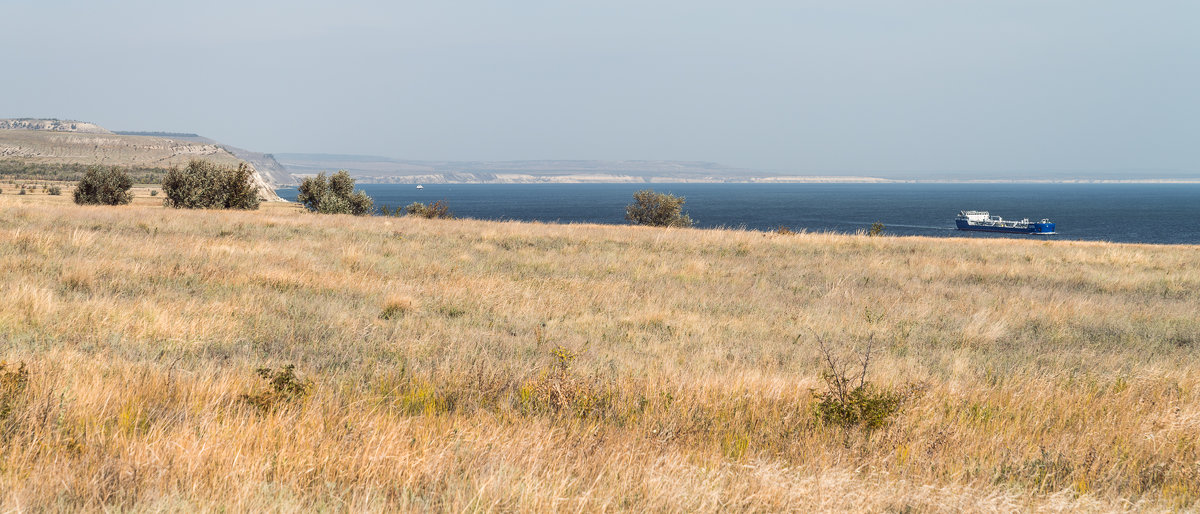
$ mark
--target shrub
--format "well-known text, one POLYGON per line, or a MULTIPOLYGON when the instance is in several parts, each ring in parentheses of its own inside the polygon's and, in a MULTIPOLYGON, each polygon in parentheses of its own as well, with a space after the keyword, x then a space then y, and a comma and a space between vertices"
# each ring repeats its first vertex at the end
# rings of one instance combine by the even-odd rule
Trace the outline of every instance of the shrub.
POLYGON ((634 192, 634 202, 628 205, 626 211, 626 219, 635 224, 652 226, 673 227, 689 227, 694 223, 687 214, 681 212, 685 198, 663 193, 657 193, 649 189, 634 192))
POLYGON ((296 366, 289 364, 276 371, 268 367, 256 368, 256 372, 263 380, 267 381, 268 389, 261 392, 241 395, 241 399, 265 412, 272 410, 283 404, 300 401, 310 394, 313 386, 312 381, 299 379, 294 370, 296 366))
POLYGON ((915 394, 918 388, 912 387, 902 391, 879 387, 866 381, 869 366, 873 357, 873 337, 867 339, 864 351, 854 359, 838 356, 822 337, 817 336, 818 347, 826 368, 821 375, 827 387, 825 392, 813 393, 816 400, 815 414, 818 419, 827 424, 849 427, 860 426, 869 431, 886 425, 892 416, 899 412, 904 403, 915 394))
POLYGON ((158 195, 159 193, 160 192, 156 189, 150 191, 150 196, 154 197, 158 195))
POLYGON ((205 161, 193 160, 182 170, 176 168, 168 172, 162 183, 162 189, 166 197, 163 204, 168 207, 198 209, 236 209, 253 210, 259 207, 260 200, 253 179, 253 171, 244 163, 239 164, 237 168, 223 167, 205 161))
POLYGON ((46 187, 47 194, 55 196, 60 196, 62 193, 61 187, 57 185, 53 185, 46 187))
POLYGON ((353 191, 354 180, 347 171, 341 170, 327 178, 324 172, 315 177, 305 178, 299 186, 297 200, 311 211, 326 214, 342 214, 365 215, 372 213, 373 201, 363 191, 353 191))
POLYGON ((439 200, 429 204, 425 204, 417 202, 413 202, 404 208, 405 214, 415 216, 423 217, 429 219, 453 219, 453 214, 449 211, 448 206, 444 201, 439 200))
POLYGON ((127 172, 117 167, 94 167, 89 169, 82 179, 78 183, 74 192, 74 202, 81 205, 95 204, 104 205, 121 205, 130 203, 132 199, 131 189, 133 182, 127 172))
POLYGON ((18 194, 21 195, 26 195, 27 193, 26 187, 24 186, 23 185, 20 189, 18 194))
POLYGON ((882 223, 878 222, 874 222, 871 226, 869 230, 868 235, 873 237, 882 235, 883 231, 884 231, 885 227, 882 223))

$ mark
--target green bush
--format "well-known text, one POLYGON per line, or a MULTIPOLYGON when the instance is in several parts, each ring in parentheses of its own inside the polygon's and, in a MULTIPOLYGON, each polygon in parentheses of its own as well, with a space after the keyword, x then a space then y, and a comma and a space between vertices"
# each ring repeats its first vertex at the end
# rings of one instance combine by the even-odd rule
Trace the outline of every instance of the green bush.
POLYGON ((904 390, 895 390, 876 386, 866 380, 869 366, 874 356, 873 336, 867 340, 865 350, 851 358, 839 354, 821 337, 817 335, 818 346, 825 368, 821 376, 827 386, 826 391, 813 393, 816 401, 814 408, 816 418, 825 423, 849 428, 859 426, 868 431, 883 427, 898 413, 905 403, 919 391, 919 387, 911 386, 904 390))
POLYGON ((444 201, 439 200, 427 205, 419 202, 414 202, 405 207, 404 211, 407 215, 423 217, 429 219, 453 219, 453 214, 449 211, 448 206, 444 201))
POLYGON ((832 390, 817 394, 815 409, 817 418, 828 424, 844 426, 861 426, 869 430, 877 429, 885 425, 893 415, 899 411, 907 396, 901 392, 880 388, 868 383, 848 391, 843 397, 832 390))
POLYGON ((878 222, 874 222, 871 226, 869 230, 868 235, 873 237, 882 235, 885 228, 884 224, 878 222))
POLYGON ((125 170, 115 167, 94 167, 89 169, 77 185, 74 192, 74 203, 82 205, 121 205, 130 203, 132 199, 131 189, 134 182, 125 170))
POLYGON ((354 180, 347 171, 341 170, 329 177, 322 173, 315 177, 305 178, 299 186, 297 200, 311 211, 324 214, 343 214, 364 215, 371 214, 373 207, 373 200, 362 191, 354 191, 354 180))
POLYGON ((626 219, 635 224, 652 226, 673 227, 689 227, 694 223, 689 216, 682 212, 682 206, 685 202, 685 198, 668 194, 658 193, 649 189, 634 192, 634 202, 628 205, 626 211, 626 219))
POLYGON ((57 185, 53 185, 46 187, 47 194, 55 196, 58 196, 62 194, 61 187, 57 185))
POLYGON ((223 167, 204 161, 192 160, 185 169, 173 169, 163 178, 162 189, 166 197, 163 204, 168 207, 196 209, 236 209, 253 210, 259 208, 260 200, 253 179, 253 171, 244 163, 239 164, 237 168, 223 167))

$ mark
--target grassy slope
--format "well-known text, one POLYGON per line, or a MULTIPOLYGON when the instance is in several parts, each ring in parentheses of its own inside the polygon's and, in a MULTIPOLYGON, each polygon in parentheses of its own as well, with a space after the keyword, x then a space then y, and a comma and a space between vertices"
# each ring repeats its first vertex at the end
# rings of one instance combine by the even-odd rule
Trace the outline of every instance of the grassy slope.
MULTIPOLYGON (((72 164, 116 166, 131 168, 164 170, 173 167, 184 167, 193 159, 201 159, 227 166, 235 166, 241 161, 218 145, 175 140, 161 137, 22 130, 0 130, 0 159, 9 163, 19 162, 34 167, 37 172, 46 173, 41 168, 72 164)), ((39 178, 77 179, 77 177, 47 177, 34 173, 39 178)))
POLYGON ((28 385, 7 389, 0 409, 0 508, 192 509, 410 508, 515 510, 927 510, 1197 508, 1200 495, 1200 321, 1200 253, 1197 248, 987 239, 874 238, 815 234, 791 236, 750 232, 317 216, 270 203, 257 213, 164 211, 149 197, 123 208, 74 207, 67 197, 16 196, 6 187, 0 206, 0 358, 29 366, 28 385), (824 426, 813 418, 810 388, 821 389, 819 356, 811 332, 848 342, 873 334, 883 347, 870 378, 883 385, 925 384, 890 426, 870 434, 824 426), (239 397, 265 389, 254 368, 290 363, 314 385, 311 397, 262 412, 239 397), (551 350, 560 346, 578 355, 564 372, 551 350))

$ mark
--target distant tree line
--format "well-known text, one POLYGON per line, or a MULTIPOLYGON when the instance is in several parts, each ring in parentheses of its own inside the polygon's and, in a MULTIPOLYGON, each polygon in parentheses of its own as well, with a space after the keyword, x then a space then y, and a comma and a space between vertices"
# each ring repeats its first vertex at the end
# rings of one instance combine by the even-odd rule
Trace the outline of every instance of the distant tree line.
MULTIPOLYGON (((77 181, 83 179, 90 168, 95 167, 90 165, 73 163, 66 164, 52 163, 30 163, 18 160, 0 160, 0 178, 7 180, 40 180, 77 181)), ((170 170, 169 168, 147 167, 121 167, 135 183, 152 184, 159 184, 170 170)))

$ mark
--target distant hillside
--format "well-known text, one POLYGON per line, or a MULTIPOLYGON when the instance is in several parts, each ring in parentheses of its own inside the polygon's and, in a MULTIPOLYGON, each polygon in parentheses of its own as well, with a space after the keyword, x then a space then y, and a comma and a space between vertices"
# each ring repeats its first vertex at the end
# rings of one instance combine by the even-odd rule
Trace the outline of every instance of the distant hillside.
POLYGON ((708 162, 635 160, 631 161, 571 160, 479 161, 423 161, 394 159, 380 156, 306 153, 280 153, 274 155, 290 175, 300 177, 344 169, 362 183, 656 183, 689 182, 786 183, 995 182, 1200 182, 1200 172, 1188 170, 1150 170, 1146 169, 1104 170, 938 171, 879 171, 808 173, 785 171, 752 170, 708 162))
POLYGON ((284 186, 296 185, 298 183, 295 179, 271 154, 256 152, 223 144, 211 139, 193 133, 147 132, 116 132, 120 134, 143 135, 158 135, 178 140, 196 143, 217 145, 239 159, 248 163, 261 175, 264 181, 276 188, 284 186))
POLYGON ((229 148, 193 134, 151 132, 115 133, 90 123, 73 121, 26 119, 0 119, 0 175, 17 178, 77 180, 89 165, 117 166, 130 170, 136 180, 143 182, 157 182, 170 168, 186 166, 190 160, 200 159, 226 166, 235 166, 245 161, 253 168, 263 196, 270 200, 278 200, 273 190, 281 183, 275 181, 282 167, 260 154, 229 148), (269 169, 268 173, 260 172, 260 167, 269 169), (246 157, 238 156, 237 152, 244 152, 246 157))
MULTIPOLYGON (((749 182, 782 178, 779 174, 761 172, 706 162, 664 161, 538 160, 514 161, 407 161, 375 156, 320 154, 276 154, 276 157, 291 174, 301 176, 342 169, 347 170, 361 182, 368 183, 523 183, 624 182, 628 183, 653 182, 749 182)), ((840 177, 846 180, 857 180, 853 177, 840 177)))

